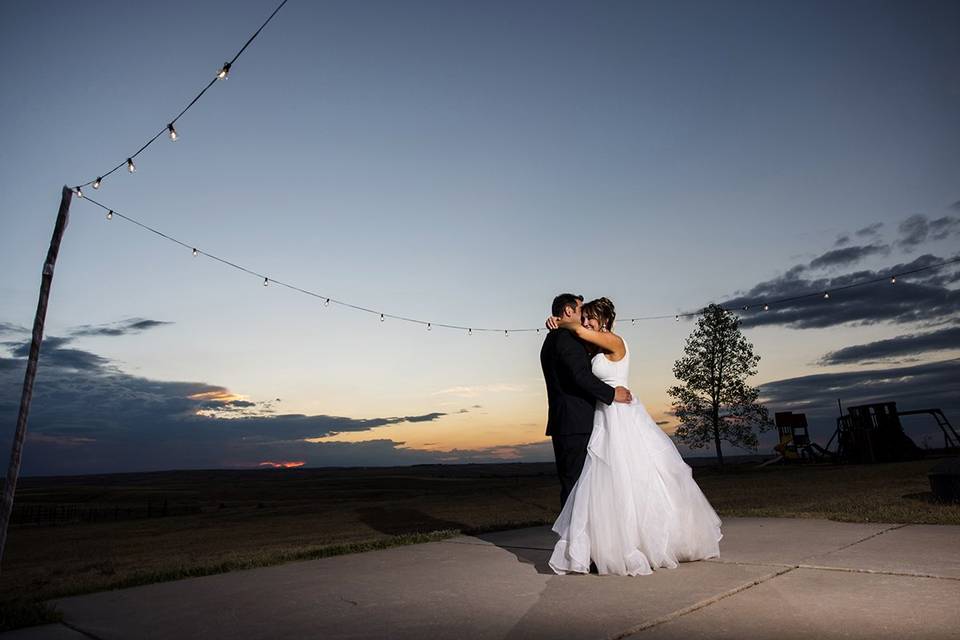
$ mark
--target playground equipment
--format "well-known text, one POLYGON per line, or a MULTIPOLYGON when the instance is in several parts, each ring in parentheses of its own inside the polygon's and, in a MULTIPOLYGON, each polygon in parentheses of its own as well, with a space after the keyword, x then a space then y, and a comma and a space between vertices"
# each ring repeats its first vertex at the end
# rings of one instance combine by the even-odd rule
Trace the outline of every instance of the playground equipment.
POLYGON ((895 402, 883 402, 849 407, 848 414, 837 417, 837 428, 826 448, 837 438, 837 457, 840 461, 864 463, 886 462, 921 458, 924 452, 905 434, 900 420, 900 416, 931 414, 935 419, 944 437, 944 449, 960 449, 960 436, 939 408, 898 411, 895 402))
POLYGON ((780 462, 829 460, 835 462, 874 463, 907 460, 920 458, 925 454, 904 431, 900 418, 904 416, 930 414, 943 434, 945 450, 960 450, 960 436, 940 408, 897 411, 896 402, 883 402, 849 407, 848 414, 837 417, 837 428, 824 448, 810 440, 805 413, 775 412, 775 421, 779 434, 779 443, 773 447, 778 456, 760 465, 763 466, 780 462), (835 439, 836 450, 830 451, 835 439))
POLYGON ((769 462, 784 460, 789 461, 816 460, 827 458, 833 459, 836 455, 810 440, 806 418, 805 414, 787 411, 775 413, 775 421, 779 434, 779 443, 773 447, 780 457, 769 462))

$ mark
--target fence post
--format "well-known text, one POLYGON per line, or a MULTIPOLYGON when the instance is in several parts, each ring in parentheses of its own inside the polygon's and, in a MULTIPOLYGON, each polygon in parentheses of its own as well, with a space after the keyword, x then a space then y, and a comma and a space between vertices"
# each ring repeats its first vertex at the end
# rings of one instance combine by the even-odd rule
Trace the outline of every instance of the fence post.
POLYGON ((64 186, 54 230, 43 267, 39 297, 34 323, 30 349, 21 397, 19 411, 0 508, 0 565, 1 567, 16 486, 20 469, 23 445, 26 433, 26 428, 42 340, 48 299, 56 262, 62 238, 69 219, 69 210, 72 199, 73 192, 69 187, 64 186))

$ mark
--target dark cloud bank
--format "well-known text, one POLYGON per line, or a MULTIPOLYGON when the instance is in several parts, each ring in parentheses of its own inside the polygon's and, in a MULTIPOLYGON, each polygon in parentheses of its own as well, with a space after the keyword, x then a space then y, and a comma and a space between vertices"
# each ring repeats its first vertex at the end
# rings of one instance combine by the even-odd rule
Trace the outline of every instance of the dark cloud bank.
MULTIPOLYGON (((807 413, 813 438, 824 444, 834 431, 840 398, 845 406, 895 400, 901 410, 942 408, 955 425, 960 421, 960 359, 954 358, 917 364, 939 354, 954 356, 960 347, 960 264, 898 277, 892 284, 891 276, 960 257, 960 253, 943 256, 927 253, 882 269, 855 269, 858 263, 870 258, 887 256, 895 248, 908 253, 931 241, 940 241, 960 235, 960 218, 949 216, 933 219, 918 214, 905 219, 897 228, 896 236, 888 242, 881 240, 882 222, 837 237, 833 248, 808 262, 792 266, 782 276, 760 283, 720 304, 738 310, 742 327, 778 326, 796 329, 821 329, 845 325, 854 326, 881 324, 910 327, 909 331, 891 338, 845 347, 819 356, 818 363, 828 368, 834 365, 857 365, 863 367, 853 371, 822 373, 760 384, 761 398, 772 411, 793 410, 807 413), (774 306, 762 312, 762 303, 808 293, 819 295, 774 306), (879 278, 876 284, 844 290, 845 285, 879 278), (821 297, 826 290, 831 292, 829 300, 821 297)), ((940 433, 931 418, 911 417, 903 419, 909 434, 919 440, 940 433)), ((761 439, 761 449, 766 451, 776 438, 772 433, 761 439)), ((930 446, 937 446, 938 439, 933 437, 930 446)))
MULTIPOLYGON (((549 449, 541 443, 501 448, 439 452, 403 448, 404 443, 382 438, 362 443, 307 442, 305 438, 316 438, 410 422, 432 422, 444 418, 445 412, 359 419, 338 416, 293 414, 278 412, 279 399, 262 402, 235 399, 225 387, 199 382, 158 381, 125 373, 107 359, 89 351, 70 346, 75 336, 118 336, 159 327, 166 323, 139 320, 106 327, 82 327, 68 332, 68 337, 48 336, 43 345, 23 458, 23 475, 67 474, 197 468, 258 467, 262 461, 303 461, 306 466, 396 465, 441 462, 500 462, 504 454, 525 459, 549 460, 549 449)), ((29 345, 20 328, 0 325, 0 331, 9 338, 2 343, 8 353, 0 358, 0 444, 8 452, 13 433, 29 345)))

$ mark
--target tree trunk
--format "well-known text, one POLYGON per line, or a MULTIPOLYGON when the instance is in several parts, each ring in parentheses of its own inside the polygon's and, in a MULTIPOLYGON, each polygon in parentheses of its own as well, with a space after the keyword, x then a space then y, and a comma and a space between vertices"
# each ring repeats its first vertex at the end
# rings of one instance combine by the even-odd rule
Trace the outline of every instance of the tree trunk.
POLYGON ((723 457, 719 432, 719 409, 715 404, 713 411, 712 419, 714 436, 715 447, 718 461, 718 465, 721 469, 723 466, 723 457))

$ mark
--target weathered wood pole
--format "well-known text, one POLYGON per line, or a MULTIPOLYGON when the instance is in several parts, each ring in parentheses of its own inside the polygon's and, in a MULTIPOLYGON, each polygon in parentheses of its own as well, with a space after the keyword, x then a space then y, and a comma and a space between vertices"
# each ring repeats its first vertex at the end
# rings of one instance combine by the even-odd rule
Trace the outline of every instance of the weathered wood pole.
POLYGON ((0 565, 1 567, 9 523, 12 513, 13 501, 21 463, 22 451, 26 433, 27 419, 30 407, 41 345, 49 294, 61 241, 69 219, 69 210, 74 191, 64 185, 60 205, 54 231, 43 267, 38 304, 34 322, 31 345, 24 380, 16 428, 0 508, 0 565))

